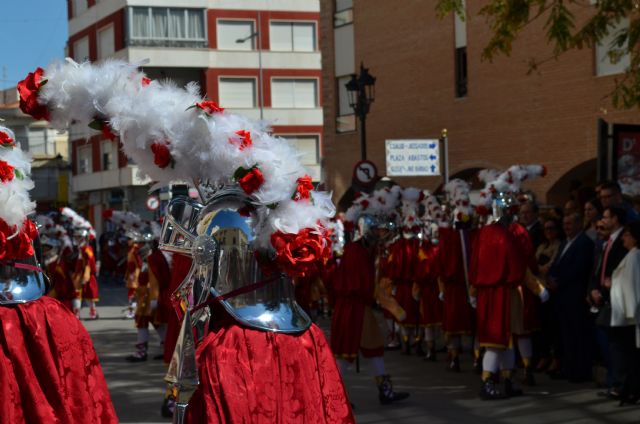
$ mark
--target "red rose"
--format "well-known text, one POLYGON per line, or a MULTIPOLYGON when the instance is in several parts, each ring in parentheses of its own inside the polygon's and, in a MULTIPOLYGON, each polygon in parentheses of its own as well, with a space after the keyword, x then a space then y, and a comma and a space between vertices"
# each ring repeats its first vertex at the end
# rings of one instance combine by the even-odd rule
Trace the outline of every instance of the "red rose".
POLYGON ((26 78, 18 83, 17 87, 20 98, 20 107, 21 111, 37 120, 50 120, 49 112, 46 106, 39 103, 38 100, 38 93, 43 84, 42 78, 44 71, 42 68, 37 68, 35 72, 29 73, 26 78))
POLYGON ((271 243, 276 252, 276 262, 279 266, 281 270, 292 276, 304 276, 317 270, 328 258, 330 254, 330 241, 326 233, 322 233, 309 228, 301 229, 297 234, 287 234, 279 231, 271 235, 271 243))
POLYGON ((212 101, 202 101, 204 102, 196 103, 196 107, 197 107, 202 110, 206 113, 210 115, 214 114, 215 113, 222 113, 224 110, 224 108, 218 107, 220 106, 216 103, 212 101))
POLYGON ((297 179, 297 186, 296 191, 293 196, 293 199, 297 201, 303 199, 310 199, 311 195, 310 193, 314 188, 311 177, 308 175, 303 176, 297 179))
POLYGON ((26 233, 31 240, 35 239, 38 235, 38 231, 36 226, 34 222, 27 218, 24 223, 23 226, 22 231, 26 233))
POLYGON ((8 133, 1 131, 0 132, 0 145, 5 146, 11 146, 11 147, 15 146, 15 141, 8 133))
POLYGON ((259 168, 253 167, 245 174, 238 181, 241 187, 245 192, 246 194, 250 194, 257 190, 264 182, 264 177, 262 173, 259 168))
MULTIPOLYGON (((252 141, 250 132, 245 130, 240 130, 234 133, 240 137, 239 143, 239 150, 243 150, 248 147, 252 145, 252 141)), ((234 145, 238 140, 232 138, 228 141, 234 145)))
POLYGON ((142 78, 141 82, 142 86, 146 86, 150 85, 150 84, 152 80, 150 78, 146 77, 142 77, 142 78))
POLYGON ((109 208, 107 209, 105 209, 102 213, 102 218, 105 220, 111 219, 113 215, 113 209, 109 208))
POLYGON ((25 259, 34 255, 35 252, 33 247, 32 240, 29 235, 26 231, 21 231, 14 238, 10 240, 11 246, 10 252, 12 257, 7 259, 15 259, 13 260, 25 259))
POLYGON ((154 155, 154 163, 159 167, 163 169, 170 165, 172 161, 172 157, 166 144, 162 143, 153 143, 151 146, 151 150, 154 155))
POLYGON ((4 183, 13 180, 14 176, 15 176, 14 171, 14 167, 8 164, 7 162, 0 160, 0 181, 4 183))

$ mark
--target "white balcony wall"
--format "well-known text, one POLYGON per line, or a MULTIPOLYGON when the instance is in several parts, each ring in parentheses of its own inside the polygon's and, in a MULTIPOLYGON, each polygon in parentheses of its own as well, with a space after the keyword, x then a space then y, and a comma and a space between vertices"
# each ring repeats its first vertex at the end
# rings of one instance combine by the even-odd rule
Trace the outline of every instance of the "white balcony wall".
POLYGON ((74 176, 72 180, 73 192, 79 192, 100 190, 134 185, 139 186, 148 184, 151 180, 147 179, 141 179, 138 175, 138 167, 130 165, 126 167, 118 169, 79 175, 74 176))

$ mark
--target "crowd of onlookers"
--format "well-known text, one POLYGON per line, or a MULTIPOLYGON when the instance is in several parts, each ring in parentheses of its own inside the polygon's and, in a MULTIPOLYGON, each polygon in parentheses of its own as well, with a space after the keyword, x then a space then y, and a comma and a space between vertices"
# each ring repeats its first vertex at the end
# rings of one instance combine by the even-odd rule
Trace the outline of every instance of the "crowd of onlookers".
POLYGON ((529 201, 520 206, 519 222, 527 228, 536 252, 537 272, 551 294, 549 301, 539 305, 539 329, 534 338, 534 349, 538 356, 537 370, 548 372, 551 377, 577 382, 590 381, 593 377, 593 365, 598 364, 606 369, 606 390, 599 394, 626 403, 636 403, 640 397, 640 251, 637 246, 640 241, 640 215, 632 200, 624 198, 616 182, 603 182, 593 189, 575 190, 562 209, 558 208, 539 210, 535 202, 529 201))

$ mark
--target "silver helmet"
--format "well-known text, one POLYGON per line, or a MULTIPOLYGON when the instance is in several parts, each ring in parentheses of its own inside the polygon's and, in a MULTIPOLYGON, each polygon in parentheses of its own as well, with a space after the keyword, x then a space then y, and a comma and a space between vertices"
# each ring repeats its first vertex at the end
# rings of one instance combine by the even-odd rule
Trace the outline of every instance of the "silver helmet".
MULTIPOLYGON (((35 254, 29 257, 13 261, 0 261, 0 305, 7 305, 27 303, 38 299, 47 293, 50 287, 50 283, 44 272, 41 269, 35 254)), ((36 238, 34 245, 38 244, 36 238)))
POLYGON ((223 187, 212 194, 204 205, 187 198, 178 198, 170 202, 161 235, 160 248, 166 251, 188 255, 192 258, 192 266, 187 276, 174 294, 176 299, 186 304, 187 309, 193 309, 192 322, 197 327, 209 317, 201 306, 212 298, 221 304, 232 317, 245 326, 266 331, 288 333, 298 333, 306 330, 311 324, 311 320, 295 301, 294 288, 290 278, 280 273, 269 275, 264 274, 253 246, 255 235, 252 229, 250 219, 239 211, 251 204, 243 190, 233 187, 223 187))

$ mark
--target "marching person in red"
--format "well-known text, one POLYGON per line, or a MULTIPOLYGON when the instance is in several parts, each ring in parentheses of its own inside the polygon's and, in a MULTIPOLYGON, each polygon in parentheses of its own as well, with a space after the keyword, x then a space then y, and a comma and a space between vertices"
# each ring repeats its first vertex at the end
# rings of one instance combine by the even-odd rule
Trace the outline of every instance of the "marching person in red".
POLYGON ((481 399, 499 399, 523 394, 521 390, 515 387, 512 378, 515 366, 514 335, 520 334, 524 331, 522 294, 523 286, 530 290, 543 301, 548 300, 548 292, 528 268, 528 259, 522 250, 520 243, 508 226, 512 225, 514 209, 517 205, 513 194, 519 192, 519 186, 524 179, 542 174, 543 168, 536 166, 514 166, 487 183, 482 195, 486 200, 483 210, 490 201, 493 208, 493 219, 486 225, 479 229, 472 242, 469 278, 476 291, 477 301, 477 335, 480 345, 486 348, 483 363, 481 399), (500 369, 504 382, 504 389, 500 390, 496 385, 497 374, 500 369))
POLYGON ((372 306, 376 301, 376 274, 375 257, 378 245, 388 239, 395 228, 390 214, 381 214, 381 209, 375 205, 384 205, 393 210, 393 192, 373 193, 371 200, 360 199, 358 204, 364 206, 365 211, 360 211, 355 223, 355 235, 353 240, 345 245, 342 259, 333 276, 332 292, 335 300, 331 328, 331 346, 342 373, 346 372, 350 362, 354 361, 360 352, 368 361, 375 381, 378 387, 378 398, 383 405, 408 398, 409 393, 394 392, 390 376, 386 372, 384 360, 384 337, 373 313, 372 306), (366 210, 378 213, 378 218, 368 214, 366 210), (383 195, 387 200, 377 199, 383 195))
POLYGON ((141 247, 139 242, 135 240, 135 235, 128 234, 128 244, 127 261, 125 277, 125 283, 127 290, 128 307, 125 316, 130 319, 135 317, 135 313, 137 306, 135 294, 139 284, 139 280, 143 264, 143 260, 139 252, 141 247))
POLYGON ((73 241, 78 253, 73 274, 73 281, 76 288, 76 306, 77 308, 76 313, 79 317, 82 300, 86 301, 90 307, 89 315, 89 319, 98 319, 96 303, 99 299, 98 286, 96 275, 97 270, 95 256, 93 249, 89 244, 89 238, 90 234, 88 228, 75 228, 73 234, 73 241))
POLYGON ((0 183, 0 195, 5 201, 0 207, 0 251, 2 255, 0 262, 0 385, 2 392, 0 399, 0 422, 15 424, 63 423, 68 424, 114 424, 118 422, 99 361, 87 331, 68 308, 54 298, 46 295, 48 283, 35 255, 38 233, 35 225, 26 217, 35 211, 35 204, 29 200, 28 190, 34 187, 30 175, 31 159, 21 151, 10 130, 0 127, 0 162, 3 167, 3 177, 0 183))
POLYGON ((72 281, 72 274, 68 263, 63 257, 61 253, 68 252, 71 247, 71 242, 63 227, 55 224, 53 220, 47 216, 38 214, 37 219, 41 234, 40 241, 42 249, 42 260, 45 266, 46 272, 51 282, 52 287, 48 295, 57 299, 71 311, 73 310, 73 301, 76 296, 75 288, 72 281))

